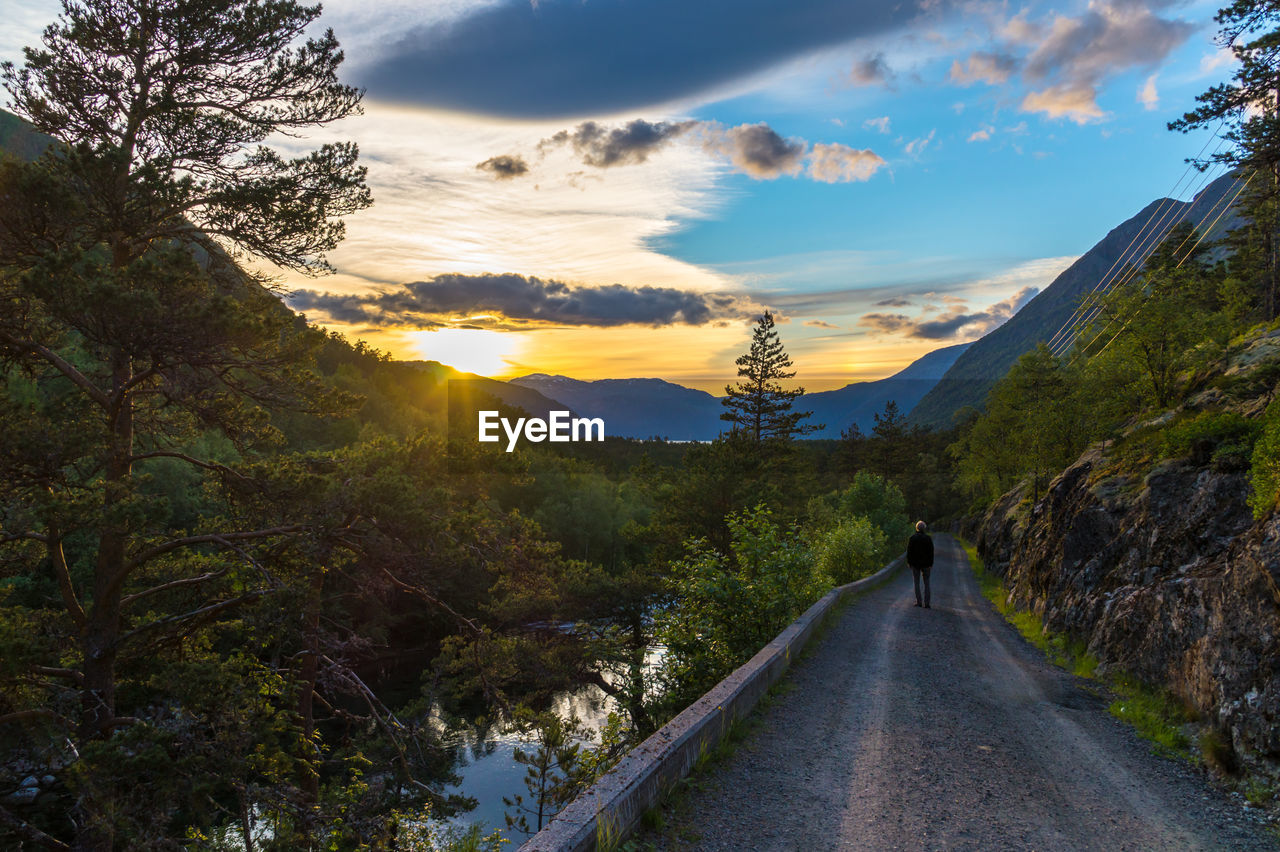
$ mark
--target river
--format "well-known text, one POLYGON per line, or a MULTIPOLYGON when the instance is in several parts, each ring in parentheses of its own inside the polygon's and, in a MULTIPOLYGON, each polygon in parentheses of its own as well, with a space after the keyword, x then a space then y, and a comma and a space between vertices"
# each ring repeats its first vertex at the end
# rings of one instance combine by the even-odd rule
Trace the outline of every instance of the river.
MULTIPOLYGON (((459 762, 453 769, 460 777, 460 784, 446 786, 445 793, 473 797, 477 802, 476 808, 453 817, 449 824, 463 828, 478 824, 487 832, 499 828, 515 848, 527 838, 519 830, 506 831, 505 814, 514 811, 503 803, 503 797, 512 798, 517 794, 530 798, 524 782, 527 767, 514 761, 514 752, 518 747, 527 750, 535 747, 529 737, 493 729, 482 738, 467 730, 453 729, 448 734, 449 744, 458 748, 459 762)), ((550 709, 564 718, 575 714, 590 737, 597 737, 610 712, 622 712, 615 701, 596 686, 588 685, 555 696, 550 709)), ((655 671, 665 653, 665 648, 655 647, 646 651, 645 674, 655 671)), ((616 678, 606 673, 606 677, 612 684, 616 678)), ((584 747, 590 747, 594 742, 584 742, 584 747)))

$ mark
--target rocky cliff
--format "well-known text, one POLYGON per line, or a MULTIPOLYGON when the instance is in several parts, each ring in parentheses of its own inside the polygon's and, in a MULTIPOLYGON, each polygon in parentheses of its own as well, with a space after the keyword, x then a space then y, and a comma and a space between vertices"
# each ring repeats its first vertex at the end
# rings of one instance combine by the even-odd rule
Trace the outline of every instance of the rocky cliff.
MULTIPOLYGON (((1039 614, 1048 628, 1084 642, 1104 667, 1122 669, 1151 684, 1164 685, 1213 724, 1244 760, 1280 764, 1280 517, 1276 512, 1255 520, 1248 503, 1248 455, 1216 452, 1212 442, 1200 441, 1184 457, 1135 464, 1120 459, 1123 440, 1092 446, 1054 481, 1043 498, 1032 504, 1021 489, 1009 493, 985 515, 977 532, 978 548, 989 569, 1003 576, 1014 602, 1039 614)), ((1196 410, 1238 412, 1249 422, 1261 416, 1274 391, 1275 366, 1280 362, 1280 333, 1271 332, 1238 349, 1221 381, 1162 419, 1167 422, 1196 410)), ((1160 421, 1132 426, 1128 433, 1159 428, 1160 421)))

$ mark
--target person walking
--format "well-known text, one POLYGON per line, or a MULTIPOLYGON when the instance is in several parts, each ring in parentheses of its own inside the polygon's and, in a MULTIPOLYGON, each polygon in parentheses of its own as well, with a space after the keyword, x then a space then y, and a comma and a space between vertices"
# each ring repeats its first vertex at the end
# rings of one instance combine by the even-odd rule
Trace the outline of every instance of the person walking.
POLYGON ((934 559, 934 550, 932 538, 928 535, 926 523, 922 520, 915 525, 916 532, 909 540, 907 548, 907 561, 911 568, 913 576, 916 601, 915 606, 919 607, 930 608, 930 574, 934 559), (921 580, 922 574, 924 583, 923 600, 921 596, 921 580))

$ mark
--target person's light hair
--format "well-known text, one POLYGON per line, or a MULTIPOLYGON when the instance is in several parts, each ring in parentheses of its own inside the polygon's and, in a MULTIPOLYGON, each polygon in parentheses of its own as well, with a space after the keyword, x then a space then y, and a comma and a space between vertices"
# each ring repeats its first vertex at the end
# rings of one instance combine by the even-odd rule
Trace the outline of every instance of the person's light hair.
POLYGON ((916 523, 915 528, 917 532, 922 532, 926 531, 927 527, 926 523, 922 519, 916 523))

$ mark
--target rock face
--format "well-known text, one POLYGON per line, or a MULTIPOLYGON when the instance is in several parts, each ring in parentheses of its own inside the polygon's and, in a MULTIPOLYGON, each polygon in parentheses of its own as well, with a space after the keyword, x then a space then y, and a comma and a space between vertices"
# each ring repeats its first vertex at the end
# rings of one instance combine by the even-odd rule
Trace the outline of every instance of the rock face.
POLYGON ((1107 476, 1104 445, 1095 445, 1052 483, 1045 496, 1032 506, 1019 491, 1010 492, 986 514, 977 533, 978 548, 988 568, 1004 578, 1014 603, 1038 613, 1049 628, 1086 643, 1103 667, 1124 669, 1147 683, 1165 685, 1216 726, 1245 760, 1259 759, 1274 766, 1280 756, 1280 514, 1254 521, 1247 503, 1247 473, 1237 470, 1222 470, 1193 458, 1159 463, 1144 476, 1107 476))

